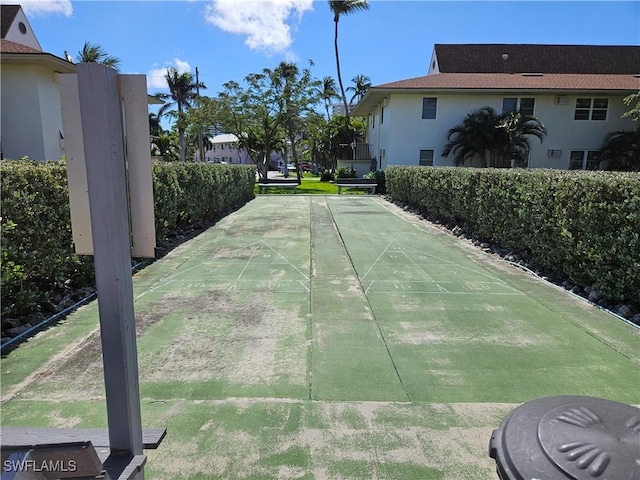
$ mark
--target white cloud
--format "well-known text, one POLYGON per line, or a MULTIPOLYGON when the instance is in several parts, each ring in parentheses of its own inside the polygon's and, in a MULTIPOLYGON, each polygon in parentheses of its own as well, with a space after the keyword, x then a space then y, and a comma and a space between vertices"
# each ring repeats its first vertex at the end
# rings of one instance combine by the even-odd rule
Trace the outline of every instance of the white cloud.
POLYGON ((313 10, 313 0, 248 0, 244 1, 232 0, 213 0, 211 4, 207 6, 205 15, 206 21, 227 32, 248 36, 245 42, 251 49, 264 51, 268 53, 281 53, 286 52, 292 42, 291 33, 291 26, 288 22, 293 15, 299 21, 304 13, 313 10))
POLYGON ((175 58, 171 61, 165 62, 163 67, 151 69, 147 74, 147 86, 150 88, 167 88, 167 83, 165 76, 168 68, 176 68, 179 73, 183 73, 190 72, 191 68, 188 62, 175 58))
MULTIPOLYGON (((73 8, 70 0, 23 0, 20 2, 9 2, 12 3, 20 3, 24 12, 28 16, 32 16, 52 14, 61 14, 67 17, 71 16, 73 12, 73 8)), ((10 3, 4 1, 1 3, 10 3)))

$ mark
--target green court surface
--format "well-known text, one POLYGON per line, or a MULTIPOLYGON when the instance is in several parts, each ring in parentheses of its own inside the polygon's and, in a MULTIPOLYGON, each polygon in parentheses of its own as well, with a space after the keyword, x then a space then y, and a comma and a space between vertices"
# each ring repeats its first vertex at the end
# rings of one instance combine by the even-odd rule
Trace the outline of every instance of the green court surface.
MULTIPOLYGON (((147 479, 277 478, 282 479, 496 479, 494 462, 487 453, 491 432, 516 405, 534 398, 564 394, 594 396, 640 405, 640 336, 638 330, 577 298, 487 254, 372 195, 347 196, 262 195, 134 276, 143 426, 168 428, 168 435, 158 450, 148 452, 147 479)), ((78 427, 106 427, 106 417, 96 302, 74 312, 62 323, 36 336, 2 359, 2 425, 78 427)))

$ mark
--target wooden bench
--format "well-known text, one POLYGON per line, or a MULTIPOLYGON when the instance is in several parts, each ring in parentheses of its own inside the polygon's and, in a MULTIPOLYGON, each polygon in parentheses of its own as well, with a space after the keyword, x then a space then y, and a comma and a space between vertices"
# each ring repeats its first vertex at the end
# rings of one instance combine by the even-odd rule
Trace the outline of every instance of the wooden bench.
MULTIPOLYGON (((36 480, 74 478, 94 478, 126 480, 137 478, 146 461, 146 455, 120 455, 109 448, 109 437, 107 429, 69 429, 18 427, 0 427, 2 472, 8 474, 8 478, 20 480, 36 480)), ((157 449, 166 434, 166 429, 143 429, 143 449, 157 449)))
POLYGON ((276 179, 260 180, 258 181, 259 193, 263 193, 263 189, 266 189, 270 187, 283 188, 294 188, 294 194, 298 193, 297 192, 298 182, 298 178, 288 178, 284 179, 276 179))
POLYGON ((338 187, 338 194, 341 194, 341 188, 361 188, 370 190, 375 193, 377 186, 377 179, 365 179, 359 178, 341 179, 340 178, 335 182, 338 187))

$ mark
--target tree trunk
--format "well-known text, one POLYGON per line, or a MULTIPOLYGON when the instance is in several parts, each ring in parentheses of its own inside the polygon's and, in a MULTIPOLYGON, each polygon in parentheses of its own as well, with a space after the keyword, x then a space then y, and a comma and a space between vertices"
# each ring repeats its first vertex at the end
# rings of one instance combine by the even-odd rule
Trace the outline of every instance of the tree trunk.
POLYGON ((186 161, 185 146, 184 129, 179 128, 178 130, 179 140, 179 151, 180 159, 181 163, 186 161))
POLYGON ((338 81, 340 86, 342 98, 345 110, 345 115, 348 122, 350 118, 347 101, 345 92, 341 76, 338 47, 338 17, 334 20, 335 24, 335 28, 334 43, 336 59, 337 73, 338 81))

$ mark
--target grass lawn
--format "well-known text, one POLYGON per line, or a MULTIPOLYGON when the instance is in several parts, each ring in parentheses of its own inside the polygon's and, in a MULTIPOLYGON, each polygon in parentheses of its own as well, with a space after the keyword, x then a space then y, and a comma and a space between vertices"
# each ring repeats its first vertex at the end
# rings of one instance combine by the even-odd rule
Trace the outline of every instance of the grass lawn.
MULTIPOLYGON (((338 194, 338 187, 333 183, 324 181, 320 181, 320 176, 314 175, 310 173, 304 173, 302 180, 302 184, 297 188, 297 194, 308 194, 327 195, 338 194)), ((293 194, 292 189, 290 188, 285 188, 269 187, 265 194, 293 194)), ((368 190, 343 188, 341 192, 348 194, 366 194, 368 190)), ((254 184, 254 195, 258 195, 258 185, 254 184)), ((295 178, 292 174, 289 178, 295 178)))

